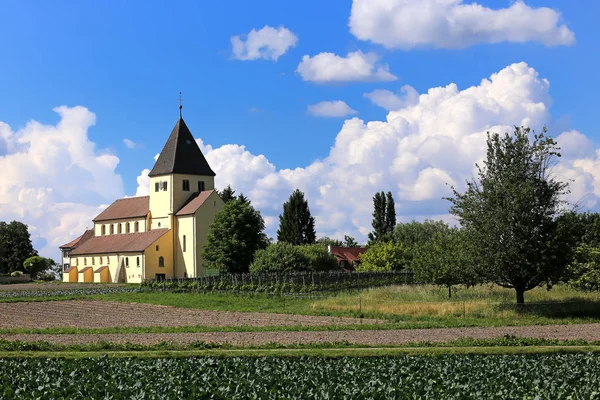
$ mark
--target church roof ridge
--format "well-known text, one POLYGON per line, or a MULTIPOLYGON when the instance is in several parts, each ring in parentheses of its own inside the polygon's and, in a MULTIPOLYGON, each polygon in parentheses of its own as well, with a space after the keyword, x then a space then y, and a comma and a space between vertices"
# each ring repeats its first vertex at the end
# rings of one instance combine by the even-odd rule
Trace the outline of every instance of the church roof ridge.
POLYGON ((182 174, 212 176, 216 175, 209 165, 190 131, 182 117, 180 117, 173 129, 158 158, 153 168, 149 173, 149 177, 171 174, 182 174))

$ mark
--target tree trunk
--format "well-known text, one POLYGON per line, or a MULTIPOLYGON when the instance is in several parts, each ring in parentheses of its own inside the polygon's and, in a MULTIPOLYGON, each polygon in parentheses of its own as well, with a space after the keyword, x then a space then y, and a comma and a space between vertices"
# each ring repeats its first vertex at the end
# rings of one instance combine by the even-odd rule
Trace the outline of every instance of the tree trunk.
POLYGON ((516 293, 517 304, 524 304, 524 294, 525 290, 521 288, 516 288, 515 287, 516 293))
POLYGON ((451 298, 452 296, 451 290, 451 286, 448 286, 448 297, 451 298))

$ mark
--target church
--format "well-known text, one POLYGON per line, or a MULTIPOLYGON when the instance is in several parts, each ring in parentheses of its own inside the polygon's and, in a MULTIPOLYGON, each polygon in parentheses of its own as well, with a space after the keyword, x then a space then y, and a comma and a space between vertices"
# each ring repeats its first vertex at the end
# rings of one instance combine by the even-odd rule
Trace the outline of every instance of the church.
POLYGON ((202 254, 206 243, 209 227, 224 204, 214 187, 215 174, 209 165, 181 115, 149 174, 150 182, 150 196, 118 199, 93 219, 93 228, 86 231, 79 237, 60 247, 63 260, 63 282, 119 282, 138 283, 146 279, 197 277, 205 275, 202 254))

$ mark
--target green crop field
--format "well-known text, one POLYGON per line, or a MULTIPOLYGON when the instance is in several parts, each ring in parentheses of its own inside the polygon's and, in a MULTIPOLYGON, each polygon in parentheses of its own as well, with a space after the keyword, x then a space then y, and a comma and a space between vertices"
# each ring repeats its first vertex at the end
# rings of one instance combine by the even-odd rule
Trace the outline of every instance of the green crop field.
POLYGON ((360 399, 469 398, 502 399, 512 398, 549 399, 600 398, 600 354, 578 354, 516 355, 456 355, 377 357, 357 358, 251 357, 218 358, 212 357, 143 359, 139 358, 25 359, 0 359, 0 398, 7 399, 15 398, 58 399, 62 398, 151 399, 200 398, 223 399, 360 399))

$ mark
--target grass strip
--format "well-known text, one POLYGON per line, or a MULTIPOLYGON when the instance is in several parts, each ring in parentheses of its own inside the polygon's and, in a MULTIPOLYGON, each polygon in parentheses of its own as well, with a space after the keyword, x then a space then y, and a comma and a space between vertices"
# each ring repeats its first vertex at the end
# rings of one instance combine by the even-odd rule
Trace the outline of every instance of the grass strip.
MULTIPOLYGON (((214 343, 199 341, 189 343, 163 342, 156 344, 117 343, 104 341, 84 344, 56 344, 45 341, 36 341, 36 342, 0 339, 0 352, 60 352, 135 351, 141 352, 150 351, 161 351, 170 350, 175 351, 194 350, 229 350, 240 349, 244 350, 255 349, 325 349, 348 348, 381 348, 381 345, 369 345, 353 343, 347 341, 318 343, 288 344, 273 342, 260 345, 234 345, 227 343, 214 343)), ((426 341, 412 342, 395 345, 385 345, 386 348, 465 347, 567 347, 600 346, 600 341, 572 340, 565 340, 538 338, 529 338, 507 335, 490 339, 462 338, 445 342, 432 342, 426 341)))
POLYGON ((0 358, 97 358, 104 357, 127 358, 174 358, 197 357, 309 357, 326 358, 349 357, 383 357, 408 355, 423 356, 430 356, 454 354, 459 355, 499 355, 522 354, 553 354, 576 353, 600 353, 600 346, 589 345, 591 346, 535 346, 525 347, 505 346, 483 347, 478 346, 472 347, 389 347, 333 348, 265 349, 222 349, 200 350, 169 350, 147 351, 96 351, 86 352, 70 351, 56 352, 50 351, 8 352, 0 351, 0 358))

